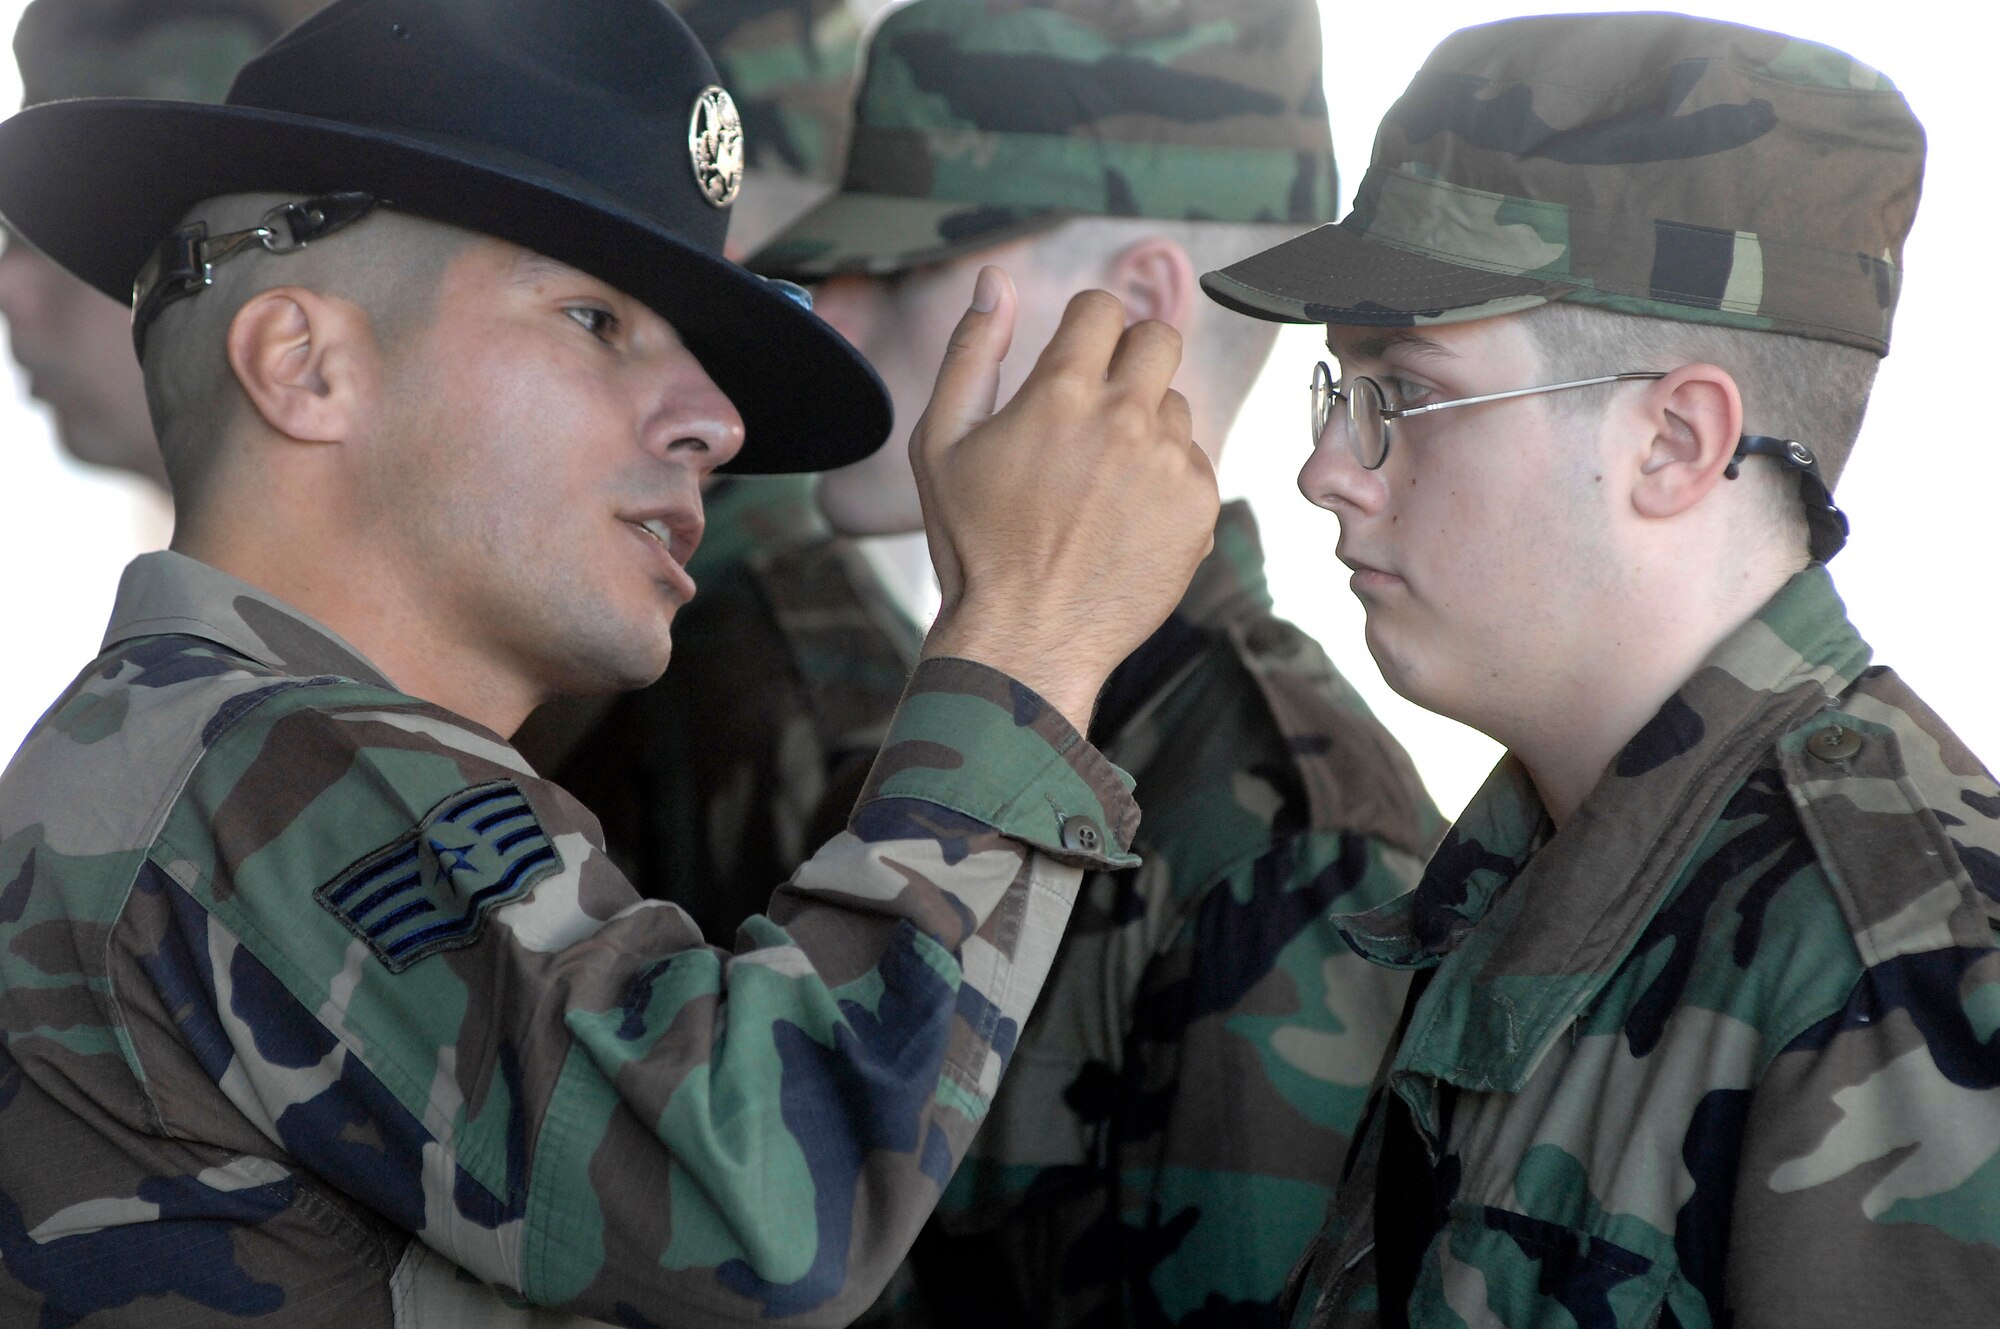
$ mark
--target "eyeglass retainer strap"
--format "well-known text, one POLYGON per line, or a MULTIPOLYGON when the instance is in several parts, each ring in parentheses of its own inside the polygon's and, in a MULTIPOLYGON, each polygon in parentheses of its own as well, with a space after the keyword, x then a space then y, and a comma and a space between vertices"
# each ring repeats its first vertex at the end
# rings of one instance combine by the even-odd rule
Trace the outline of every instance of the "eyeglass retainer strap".
POLYGON ((205 221, 178 227, 160 242, 134 282, 132 327, 135 351, 143 358, 146 330, 168 304, 199 293, 213 282, 213 266, 256 245, 273 254, 290 253, 358 221, 383 204, 383 200, 361 191, 338 191, 276 206, 266 213, 258 226, 210 237, 205 221))
POLYGON ((1849 523, 1845 514, 1836 506, 1812 450, 1799 441, 1760 435, 1746 435, 1741 437, 1725 473, 1726 478, 1736 479, 1741 461, 1747 456, 1767 456, 1799 474, 1801 494, 1809 526, 1810 556, 1815 562, 1826 563, 1843 548, 1849 533, 1849 523))

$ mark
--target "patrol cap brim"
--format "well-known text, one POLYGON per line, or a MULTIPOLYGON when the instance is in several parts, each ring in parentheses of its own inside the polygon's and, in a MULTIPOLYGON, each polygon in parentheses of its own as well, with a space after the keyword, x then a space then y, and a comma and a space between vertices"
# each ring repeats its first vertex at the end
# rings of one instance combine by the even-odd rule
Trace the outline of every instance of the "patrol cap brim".
POLYGON ((1078 215, 1074 210, 986 205, 954 200, 843 191, 826 198, 744 262, 748 268, 765 276, 804 284, 843 274, 888 275, 953 259, 1021 237, 1045 232, 1078 215))
POLYGON ((1341 223, 1324 226, 1200 278, 1209 297, 1235 312, 1269 321, 1308 324, 1399 326, 1468 322, 1527 309, 1559 299, 1579 289, 1576 285, 1457 264, 1373 240, 1341 223))
POLYGON ((867 362, 822 320, 764 279, 695 246, 581 179, 486 144, 427 138, 264 108, 133 99, 83 99, 32 106, 0 124, 0 211, 19 234, 89 284, 125 304, 143 262, 193 205, 209 198, 235 193, 366 191, 399 211, 510 241, 587 272, 650 306, 668 320, 740 413, 747 427, 744 447, 728 470, 747 474, 832 469, 869 455, 887 438, 893 418, 888 394, 867 362))

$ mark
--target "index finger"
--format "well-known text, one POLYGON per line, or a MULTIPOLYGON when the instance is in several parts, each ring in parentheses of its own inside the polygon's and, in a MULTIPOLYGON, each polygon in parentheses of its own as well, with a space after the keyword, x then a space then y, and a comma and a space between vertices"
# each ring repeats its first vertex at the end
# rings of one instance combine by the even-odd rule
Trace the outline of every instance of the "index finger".
POLYGON ((1089 382, 1103 382, 1126 326, 1125 308, 1115 296, 1103 290, 1091 289, 1079 292, 1070 299, 1058 328, 1028 376, 1028 382, 1047 377, 1073 377, 1089 382))
POLYGON ((1129 327, 1120 339, 1108 372, 1109 378, 1139 394, 1147 401, 1157 400, 1167 392, 1180 365, 1183 354, 1183 335, 1170 324, 1148 319, 1129 327))

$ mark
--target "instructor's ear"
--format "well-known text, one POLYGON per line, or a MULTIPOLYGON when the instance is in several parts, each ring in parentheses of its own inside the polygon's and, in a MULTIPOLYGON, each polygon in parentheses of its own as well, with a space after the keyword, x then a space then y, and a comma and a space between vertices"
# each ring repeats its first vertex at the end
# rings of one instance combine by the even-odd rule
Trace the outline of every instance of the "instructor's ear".
POLYGON ((1647 386, 1641 401, 1644 425, 1651 432, 1633 487, 1633 506, 1642 516, 1659 519, 1674 517, 1694 507, 1722 481, 1742 432, 1742 404, 1736 384, 1727 371, 1710 364, 1690 364, 1647 386))
POLYGON ((1150 235, 1136 241, 1112 257, 1107 268, 1106 288, 1121 300, 1131 321, 1156 320, 1168 324, 1185 333, 1190 331, 1200 295, 1197 276, 1185 248, 1163 235, 1150 235))
POLYGON ((355 305, 298 287, 277 287, 257 293, 240 308, 229 325, 225 348, 230 368, 253 408, 274 431, 299 442, 337 442, 351 436, 375 381, 375 345, 367 318, 355 305))

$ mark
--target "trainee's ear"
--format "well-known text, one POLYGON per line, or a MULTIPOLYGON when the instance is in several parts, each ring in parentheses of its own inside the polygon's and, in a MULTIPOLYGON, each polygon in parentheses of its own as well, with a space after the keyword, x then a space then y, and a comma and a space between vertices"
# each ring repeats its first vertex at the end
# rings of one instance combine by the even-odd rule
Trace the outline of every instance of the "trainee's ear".
POLYGON ((351 435, 368 381, 373 344, 367 321, 354 306, 299 287, 277 287, 255 294, 239 309, 229 325, 225 348, 230 368, 254 409, 274 431, 303 442, 336 442, 351 435))
POLYGON ((1184 333, 1189 332, 1200 295, 1193 263, 1183 246, 1164 235, 1148 235, 1123 248, 1109 261, 1106 287, 1121 299, 1132 322, 1150 319, 1170 324, 1184 333))
POLYGON ((1632 494, 1635 508, 1644 516, 1658 518, 1673 517, 1701 502, 1723 479, 1741 435, 1743 414, 1740 395, 1732 376, 1714 364, 1686 364, 1647 388, 1640 405, 1650 435, 1632 494))

